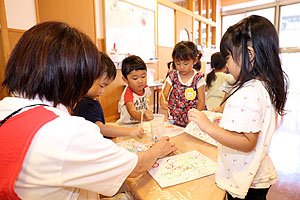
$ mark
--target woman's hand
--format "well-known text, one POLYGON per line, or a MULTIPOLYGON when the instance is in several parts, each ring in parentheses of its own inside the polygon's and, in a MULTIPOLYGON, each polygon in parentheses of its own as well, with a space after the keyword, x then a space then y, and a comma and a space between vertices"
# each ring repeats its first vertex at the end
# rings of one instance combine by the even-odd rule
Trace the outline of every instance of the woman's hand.
POLYGON ((167 137, 164 137, 157 141, 151 148, 156 149, 159 153, 159 157, 157 158, 161 158, 166 156, 172 153, 178 149, 175 146, 175 144, 169 142, 169 137, 165 136, 167 137))
POLYGON ((177 149, 174 144, 169 142, 169 137, 163 137, 150 148, 146 151, 139 152, 137 153, 138 157, 138 162, 136 166, 130 174, 129 177, 135 177, 151 169, 151 168, 155 162, 158 158, 161 158, 170 154, 177 150, 177 149))

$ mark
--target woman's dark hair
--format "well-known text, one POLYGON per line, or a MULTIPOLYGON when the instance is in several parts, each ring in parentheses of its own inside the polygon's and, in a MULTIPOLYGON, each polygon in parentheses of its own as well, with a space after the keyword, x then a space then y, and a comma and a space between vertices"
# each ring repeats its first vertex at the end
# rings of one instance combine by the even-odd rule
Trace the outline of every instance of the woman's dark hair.
POLYGON ((252 15, 242 20, 238 23, 228 28, 226 32, 221 39, 220 50, 223 57, 226 58, 231 55, 236 63, 241 63, 241 71, 234 85, 237 91, 246 82, 253 79, 258 79, 264 82, 264 84, 270 96, 272 103, 280 115, 284 115, 284 107, 287 96, 287 77, 282 69, 279 54, 279 39, 276 30, 271 22, 265 18, 260 16, 252 15), (248 51, 248 46, 251 46, 254 50, 255 54, 254 61, 250 62, 248 51))
POLYGON ((26 31, 16 45, 12 52, 7 64, 5 74, 5 78, 2 86, 7 88, 8 92, 16 95, 20 95, 31 100, 37 97, 53 102, 55 107, 58 103, 67 106, 72 107, 85 95, 92 85, 95 79, 103 74, 103 70, 100 70, 100 57, 97 48, 93 43, 88 36, 67 24, 59 22, 46 22, 37 25, 26 31))
POLYGON ((146 70, 147 72, 147 67, 143 60, 138 56, 133 55, 126 58, 122 61, 122 74, 127 80, 127 76, 131 71, 138 70, 146 70))
POLYGON ((207 88, 210 88, 212 86, 212 82, 216 80, 215 70, 220 70, 226 66, 227 60, 224 58, 222 56, 220 52, 215 52, 211 57, 211 66, 212 70, 207 74, 206 80, 207 88))
POLYGON ((116 75, 116 68, 113 62, 110 58, 109 56, 102 52, 99 52, 99 53, 101 57, 100 61, 101 63, 101 67, 100 69, 104 72, 106 73, 106 79, 113 80, 115 79, 116 75))
MULTIPOLYGON (((188 60, 192 59, 193 61, 198 60, 198 62, 192 67, 195 69, 199 70, 201 69, 201 65, 200 58, 202 57, 202 53, 199 51, 198 51, 197 47, 193 42, 189 41, 182 41, 178 43, 177 43, 174 48, 172 53, 172 57, 173 61, 181 61, 188 60)), ((176 67, 175 64, 174 66, 176 67)))

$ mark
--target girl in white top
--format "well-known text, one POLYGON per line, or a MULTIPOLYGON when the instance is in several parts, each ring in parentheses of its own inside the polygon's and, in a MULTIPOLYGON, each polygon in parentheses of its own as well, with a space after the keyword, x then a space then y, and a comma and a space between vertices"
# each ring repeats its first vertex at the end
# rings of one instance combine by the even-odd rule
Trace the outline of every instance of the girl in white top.
MULTIPOLYGON (((116 145, 110 140, 103 137, 98 126, 81 117, 71 116, 68 112, 68 107, 73 108, 80 99, 85 96, 94 81, 106 73, 100 66, 100 55, 96 46, 86 35, 64 23, 56 22, 44 22, 33 27, 24 33, 12 52, 6 67, 3 85, 13 97, 7 97, 0 101, 0 122, 16 110, 23 108, 16 116, 26 110, 33 109, 35 104, 43 104, 48 111, 55 113, 58 117, 38 128, 31 143, 22 163, 17 177, 13 185, 14 191, 19 198, 26 200, 83 199, 87 198, 86 192, 81 196, 83 191, 88 191, 90 199, 99 199, 99 194, 110 196, 117 192, 127 177, 134 177, 149 170, 156 160, 176 150, 175 146, 170 143, 168 138, 163 138, 156 143, 149 150, 134 154, 116 145), (31 105, 32 107, 24 108, 31 105)), ((3 127, 7 126, 7 121, 0 126, 0 137, 7 133, 3 127)), ((5 191, 0 185, 0 193, 1 199, 6 199, 5 191)), ((7 154, 6 150, 1 149, 0 155, 7 154)), ((14 137, 13 130, 10 135, 14 137)), ((18 124, 19 127, 25 124, 18 124)))
POLYGON ((253 15, 242 20, 238 23, 228 28, 221 41, 220 48, 222 56, 227 58, 227 64, 230 72, 236 80, 233 86, 235 90, 230 94, 226 103, 222 118, 219 127, 208 120, 205 114, 195 109, 189 111, 189 119, 196 122, 199 127, 213 138, 219 142, 218 151, 218 160, 215 178, 218 186, 227 191, 229 200, 235 198, 254 200, 257 199, 265 199, 270 186, 276 182, 277 178, 277 174, 267 151, 269 145, 276 126, 276 114, 284 114, 284 106, 286 101, 287 89, 286 77, 282 70, 279 55, 279 46, 277 33, 272 23, 263 17, 253 15))

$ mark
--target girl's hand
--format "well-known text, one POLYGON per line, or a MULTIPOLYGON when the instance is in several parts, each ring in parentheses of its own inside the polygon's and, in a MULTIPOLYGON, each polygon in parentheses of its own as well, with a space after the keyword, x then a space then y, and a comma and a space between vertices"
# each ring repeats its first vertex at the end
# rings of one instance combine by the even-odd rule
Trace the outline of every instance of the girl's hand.
POLYGON ((133 137, 142 138, 144 134, 144 129, 141 127, 129 127, 128 130, 129 131, 129 135, 133 137))
POLYGON ((168 101, 161 100, 161 103, 160 108, 164 110, 168 110, 169 109, 168 105, 168 101))
POLYGON ((145 121, 149 121, 153 120, 154 116, 153 117, 153 112, 152 111, 148 109, 148 110, 145 111, 144 115, 144 119, 145 121))
POLYGON ((194 121, 199 127, 202 131, 207 132, 208 129, 211 124, 212 124, 207 117, 203 112, 196 109, 191 109, 188 111, 188 115, 189 121, 194 121))
POLYGON ((178 149, 175 146, 175 144, 169 142, 169 140, 170 140, 168 136, 167 136, 165 137, 164 137, 159 140, 155 143, 153 144, 152 148, 154 148, 158 150, 159 152, 159 158, 165 157, 166 156, 172 153, 178 149))

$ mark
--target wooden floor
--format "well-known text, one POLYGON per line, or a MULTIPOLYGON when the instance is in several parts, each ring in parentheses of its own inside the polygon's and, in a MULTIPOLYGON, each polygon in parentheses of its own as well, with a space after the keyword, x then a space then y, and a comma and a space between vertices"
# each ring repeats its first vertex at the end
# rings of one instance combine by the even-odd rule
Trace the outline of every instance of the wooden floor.
POLYGON ((278 173, 279 178, 276 184, 272 186, 268 194, 267 199, 270 200, 300 200, 300 132, 293 131, 293 132, 289 131, 279 130, 273 136, 269 150, 269 153, 273 162, 278 173))
POLYGON ((268 194, 268 200, 300 200, 300 108, 299 104, 300 98, 300 93, 294 92, 290 92, 288 100, 285 107, 287 114, 279 120, 280 124, 277 130, 274 134, 270 145, 269 152, 271 158, 273 162, 278 173, 279 178, 276 184, 272 186, 268 194))

